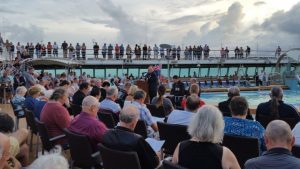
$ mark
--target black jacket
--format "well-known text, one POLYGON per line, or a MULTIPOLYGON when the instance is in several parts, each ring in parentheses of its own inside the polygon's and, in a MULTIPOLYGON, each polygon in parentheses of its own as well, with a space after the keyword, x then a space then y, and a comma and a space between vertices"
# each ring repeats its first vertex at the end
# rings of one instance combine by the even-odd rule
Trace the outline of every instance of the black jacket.
POLYGON ((157 91, 158 85, 158 79, 155 73, 153 72, 151 73, 147 73, 146 77, 148 80, 148 86, 149 92, 152 91, 150 92, 155 92, 155 96, 157 91))
POLYGON ((72 103, 76 105, 81 106, 82 104, 82 102, 86 95, 82 92, 79 90, 76 92, 75 93, 72 98, 72 103))
MULTIPOLYGON (((219 103, 218 106, 219 110, 222 112, 223 116, 227 116, 230 117, 232 116, 231 113, 229 106, 231 99, 229 99, 225 101, 219 103)), ((253 120, 254 120, 250 112, 250 110, 249 108, 247 114, 246 119, 253 120)))
POLYGON ((185 94, 185 89, 184 84, 180 81, 176 82, 178 83, 173 83, 172 87, 171 92, 170 94, 176 96, 184 96, 185 94))
POLYGON ((145 141, 143 137, 139 135, 134 133, 130 130, 126 128, 118 126, 114 129, 109 130, 103 135, 102 140, 102 144, 107 147, 113 149, 115 149, 121 151, 132 151, 137 152, 137 154, 139 158, 141 166, 142 169, 153 169, 157 167, 159 163, 159 160, 156 154, 149 144, 145 141))

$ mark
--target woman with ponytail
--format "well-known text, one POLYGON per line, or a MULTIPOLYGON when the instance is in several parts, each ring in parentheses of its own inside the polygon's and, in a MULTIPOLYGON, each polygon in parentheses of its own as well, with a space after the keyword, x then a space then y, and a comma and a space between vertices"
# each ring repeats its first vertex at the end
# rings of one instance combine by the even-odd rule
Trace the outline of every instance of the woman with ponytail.
POLYGON ((166 94, 166 89, 164 85, 160 85, 158 88, 158 96, 154 97, 151 102, 152 105, 156 105, 157 108, 163 106, 166 112, 166 114, 168 114, 174 110, 172 109, 174 109, 171 101, 170 100, 170 99, 164 97, 165 92, 166 94))
POLYGON ((256 111, 256 120, 259 121, 260 121, 260 116, 269 116, 275 119, 282 118, 294 118, 300 120, 300 116, 297 110, 294 106, 287 104, 282 101, 283 97, 283 90, 279 87, 276 86, 271 89, 270 98, 271 98, 268 102, 262 103, 259 104, 256 111))

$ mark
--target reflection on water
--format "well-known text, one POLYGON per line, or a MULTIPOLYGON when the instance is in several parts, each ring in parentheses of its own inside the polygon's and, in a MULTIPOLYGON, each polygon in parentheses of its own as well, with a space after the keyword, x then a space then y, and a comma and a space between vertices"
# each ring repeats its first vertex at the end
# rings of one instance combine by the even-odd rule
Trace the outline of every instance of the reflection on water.
MULTIPOLYGON (((270 99, 269 95, 270 91, 248 91, 246 92, 241 92, 241 96, 245 97, 247 100, 249 104, 249 106, 255 108, 259 103, 266 102, 270 99)), ((206 103, 211 104, 217 105, 219 102, 224 101, 228 99, 227 93, 223 92, 225 93, 202 93, 201 95, 201 99, 203 99, 206 103)), ((297 108, 300 107, 300 91, 285 90, 284 93, 283 101, 286 103, 291 104, 297 107, 297 108)))

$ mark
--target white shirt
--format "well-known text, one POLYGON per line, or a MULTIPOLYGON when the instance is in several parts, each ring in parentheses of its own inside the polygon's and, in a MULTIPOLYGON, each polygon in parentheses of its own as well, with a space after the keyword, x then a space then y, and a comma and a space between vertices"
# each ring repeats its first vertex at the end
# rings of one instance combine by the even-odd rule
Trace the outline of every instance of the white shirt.
POLYGON ((293 129, 292 132, 295 138, 295 145, 296 145, 300 146, 300 123, 299 121, 293 129))

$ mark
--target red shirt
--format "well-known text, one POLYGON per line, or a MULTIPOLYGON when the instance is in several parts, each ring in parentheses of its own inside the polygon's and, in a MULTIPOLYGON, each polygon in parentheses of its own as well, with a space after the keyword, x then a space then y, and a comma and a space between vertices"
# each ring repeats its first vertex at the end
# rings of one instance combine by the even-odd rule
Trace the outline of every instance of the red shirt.
MULTIPOLYGON (((184 98, 183 99, 181 103, 181 107, 184 109, 185 109, 187 100, 188 99, 184 98)), ((205 102, 201 99, 200 98, 199 107, 199 108, 203 106, 204 104, 205 106, 205 102)))
MULTIPOLYGON (((71 118, 69 114, 69 113, 65 107, 59 103, 50 101, 49 102, 45 104, 44 108, 42 110, 40 120, 45 123, 46 128, 47 127, 49 134, 50 137, 53 137, 64 134, 63 131, 64 128, 68 128, 70 126, 71 118)), ((66 142, 66 140, 60 140, 56 143, 61 144, 67 143, 66 142)))
POLYGON ((102 137, 107 130, 105 124, 100 121, 95 117, 92 116, 85 112, 82 112, 78 115, 77 115, 71 123, 69 130, 78 134, 87 135, 90 139, 92 146, 95 149, 93 150, 97 150, 97 144, 101 142, 102 138, 102 137))

